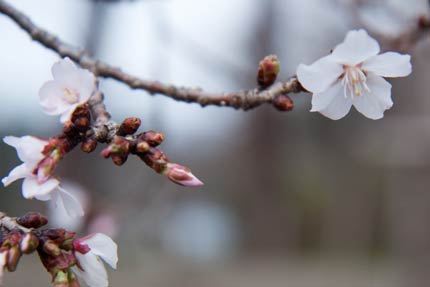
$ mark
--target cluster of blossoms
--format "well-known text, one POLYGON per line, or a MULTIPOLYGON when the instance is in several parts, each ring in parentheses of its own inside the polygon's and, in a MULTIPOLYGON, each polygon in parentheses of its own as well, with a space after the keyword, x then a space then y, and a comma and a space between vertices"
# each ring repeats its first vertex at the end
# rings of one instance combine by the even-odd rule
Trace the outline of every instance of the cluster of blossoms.
POLYGON ((51 275, 53 286, 58 287, 80 287, 79 278, 91 287, 108 287, 107 272, 101 259, 113 268, 116 268, 117 262, 117 246, 113 240, 107 236, 100 233, 92 234, 82 238, 75 238, 75 233, 64 229, 40 229, 49 222, 45 217, 37 213, 29 213, 21 217, 14 219, 3 216, 0 220, 8 222, 3 222, 3 227, 0 231, 0 285, 3 275, 3 271, 6 267, 11 272, 15 270, 22 255, 37 252, 42 263, 51 275))
MULTIPOLYGON (((124 164, 130 153, 139 156, 148 166, 177 184, 190 187, 204 185, 201 181, 191 173, 189 169, 181 165, 170 162, 164 153, 157 148, 165 138, 160 132, 148 131, 136 134, 142 121, 137 118, 127 118, 119 125, 106 119, 103 123, 98 122, 92 127, 91 122, 90 98, 98 93, 95 76, 88 71, 77 67, 70 59, 66 58, 53 65, 52 72, 54 79, 44 84, 39 92, 40 102, 44 111, 49 115, 60 115, 60 121, 63 125, 62 133, 47 140, 31 136, 16 137, 8 135, 3 139, 5 143, 15 148, 22 164, 11 170, 8 176, 1 179, 5 187, 19 179, 23 179, 22 193, 25 198, 45 201, 52 200, 56 208, 64 209, 71 218, 85 215, 84 211, 79 201, 61 186, 60 180, 54 176, 54 171, 64 156, 80 143, 82 151, 89 153, 95 150, 98 142, 107 142, 108 146, 100 154, 106 158, 110 157, 116 166, 124 164)), ((98 257, 100 257, 115 269, 117 258, 117 246, 108 236, 101 234, 92 235, 79 239, 73 239, 75 234, 61 229, 47 229, 35 232, 31 230, 14 229, 6 232, 0 223, 1 238, 0 261, 0 279, 6 266, 9 271, 14 271, 19 259, 23 253, 30 253, 37 250, 44 266, 52 274, 54 286, 73 287, 79 286, 76 276, 80 277, 91 287, 107 286, 107 274, 98 257)), ((46 223, 35 226, 33 219, 31 228, 38 228, 46 223)))
MULTIPOLYGON (((31 136, 15 137, 11 136, 7 136, 3 139, 5 143, 15 148, 20 159, 23 163, 12 170, 7 177, 2 179, 2 183, 6 186, 19 179, 23 178, 22 192, 24 197, 30 199, 34 198, 42 201, 53 200, 58 208, 65 208, 70 217, 83 216, 84 212, 80 204, 74 196, 62 188, 59 180, 53 176, 53 171, 63 157, 73 146, 68 137, 63 135, 46 140, 31 136)), ((40 102, 45 112, 50 115, 61 115, 61 122, 65 122, 70 121, 77 107, 86 103, 96 88, 96 83, 94 75, 87 71, 76 67, 69 59, 65 59, 53 65, 52 72, 54 79, 44 84, 39 93, 40 98, 40 102)), ((88 128, 88 117, 80 117, 78 122, 88 128)))

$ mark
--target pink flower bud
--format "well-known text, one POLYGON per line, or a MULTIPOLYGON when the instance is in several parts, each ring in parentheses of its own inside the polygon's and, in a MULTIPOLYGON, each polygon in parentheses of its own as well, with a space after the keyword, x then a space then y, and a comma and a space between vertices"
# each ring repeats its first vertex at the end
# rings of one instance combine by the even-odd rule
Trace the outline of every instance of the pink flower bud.
POLYGON ((281 111, 291 111, 294 107, 294 103, 290 97, 288 95, 284 94, 285 95, 280 95, 274 98, 273 102, 273 106, 277 109, 281 111))
POLYGON ((163 173, 172 181, 177 184, 184 186, 191 187, 195 187, 204 185, 204 183, 197 178, 197 177, 193 175, 190 169, 181 165, 172 163, 168 163, 166 168, 164 172, 163 173))
POLYGON ((141 119, 140 119, 136 117, 131 117, 126 119, 122 122, 118 131, 117 134, 121 136, 125 135, 129 135, 133 134, 137 131, 141 124, 141 119))
POLYGON ((22 216, 17 218, 17 222, 21 225, 27 228, 34 228, 36 229, 41 227, 47 224, 48 223, 48 219, 46 217, 39 213, 33 212, 29 212, 22 216))
POLYGON ((257 79, 258 83, 261 87, 267 87, 273 84, 275 81, 280 70, 280 63, 276 55, 269 55, 264 58, 259 64, 257 79))
POLYGON ((164 140, 164 136, 162 133, 155 131, 150 130, 139 135, 138 139, 146 141, 150 146, 155 147, 161 144, 164 140))

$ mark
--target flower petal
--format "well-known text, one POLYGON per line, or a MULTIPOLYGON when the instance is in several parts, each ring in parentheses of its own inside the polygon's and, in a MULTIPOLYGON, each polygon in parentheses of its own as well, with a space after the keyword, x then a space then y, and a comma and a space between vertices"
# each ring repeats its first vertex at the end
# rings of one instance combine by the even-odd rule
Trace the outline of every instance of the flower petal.
POLYGON ((349 111, 351 107, 352 103, 350 98, 345 98, 343 94, 344 93, 341 93, 337 95, 336 96, 332 102, 324 109, 319 111, 320 113, 329 118, 333 120, 337 120, 344 117, 349 111))
POLYGON ((87 285, 91 287, 108 287, 108 278, 106 270, 103 264, 100 259, 91 252, 84 254, 79 253, 75 251, 75 255, 79 263, 83 270, 76 267, 72 267, 73 272, 79 277, 84 280, 87 285))
POLYGON ((338 80, 326 90, 320 93, 314 93, 312 96, 312 107, 311 112, 320 111, 326 108, 335 98, 337 96, 343 93, 343 88, 341 84, 341 80, 338 80))
POLYGON ((28 169, 25 163, 16 167, 12 170, 10 172, 8 176, 3 178, 2 181, 2 182, 5 187, 9 185, 13 182, 19 179, 24 178, 30 174, 31 174, 31 170, 28 169))
POLYGON ((6 251, 2 251, 1 253, 0 251, 0 287, 3 281, 3 278, 4 268, 6 264, 7 258, 7 253, 6 251))
POLYGON ((354 107, 361 113, 367 117, 374 120, 382 118, 385 110, 391 108, 393 104, 391 97, 391 84, 389 83, 381 77, 371 73, 369 73, 367 77, 367 84, 370 90, 370 93, 364 93, 358 97, 354 97, 353 102, 354 107))
POLYGON ((335 61, 342 64, 351 65, 356 65, 379 53, 380 49, 378 42, 374 39, 368 35, 366 31, 362 29, 358 30, 353 30, 347 33, 344 42, 336 46, 331 55, 335 61))
POLYGON ((39 91, 39 95, 40 103, 44 112, 49 115, 56 115, 61 113, 65 111, 70 105, 65 101, 63 99, 65 91, 63 86, 58 83, 58 81, 48 81, 41 87, 39 91))
POLYGON ((84 212, 82 206, 78 200, 70 193, 60 186, 58 186, 58 191, 56 192, 54 197, 55 203, 56 208, 60 208, 64 209, 69 216, 73 218, 80 217, 84 215, 84 212))
POLYGON ((409 75, 412 70, 412 66, 410 62, 411 58, 410 55, 402 54, 394 52, 387 52, 380 55, 377 55, 365 61, 362 66, 363 70, 371 72, 384 77, 404 77, 409 75))
POLYGON ((316 93, 322 92, 335 82, 338 77, 342 74, 344 70, 342 66, 332 60, 331 55, 329 55, 318 60, 312 64, 308 65, 300 64, 297 70, 297 76, 298 80, 304 88, 311 92, 316 93))
POLYGON ((96 233, 83 241, 83 243, 88 245, 91 249, 91 252, 100 257, 108 264, 113 268, 116 269, 118 260, 117 251, 117 246, 115 242, 108 236, 104 234, 100 233, 96 233))
POLYGON ((61 123, 65 123, 66 121, 70 120, 76 108, 79 104, 79 103, 77 104, 69 105, 66 110, 61 113, 60 120, 61 123))
POLYGON ((372 73, 368 73, 367 80, 367 84, 371 92, 372 96, 376 97, 382 108, 387 109, 391 108, 393 104, 391 97, 391 84, 383 78, 377 75, 372 73))
POLYGON ((52 192, 55 188, 57 188, 59 184, 58 180, 52 178, 45 182, 41 184, 39 184, 35 176, 30 176, 32 177, 26 177, 23 182, 22 191, 23 196, 26 198, 32 198, 36 197, 40 200, 43 200, 43 196, 48 194, 52 192))
POLYGON ((48 142, 37 138, 32 136, 15 137, 13 136, 7 136, 2 139, 5 143, 15 148, 19 157, 21 161, 30 163, 35 164, 43 158, 43 154, 41 153, 44 147, 48 142))
POLYGON ((75 64, 70 58, 66 57, 57 62, 52 66, 51 70, 54 80, 62 82, 67 81, 70 75, 74 74, 78 68, 75 64))

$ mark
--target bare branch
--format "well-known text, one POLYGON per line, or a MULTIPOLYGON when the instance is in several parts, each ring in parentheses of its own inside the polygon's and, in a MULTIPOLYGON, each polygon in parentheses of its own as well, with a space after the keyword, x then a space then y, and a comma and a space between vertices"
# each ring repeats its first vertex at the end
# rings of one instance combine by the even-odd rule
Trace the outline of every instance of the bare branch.
POLYGON ((88 52, 81 48, 76 47, 64 42, 55 35, 37 26, 24 14, 6 2, 7 1, 0 0, 0 13, 6 15, 30 35, 32 39, 55 52, 62 57, 68 57, 77 63, 82 67, 88 69, 98 76, 101 77, 114 79, 127 85, 131 88, 144 90, 151 94, 161 94, 176 100, 191 103, 198 103, 203 107, 208 105, 221 106, 228 106, 237 109, 248 110, 266 103, 273 103, 274 99, 278 96, 289 93, 297 93, 304 90, 294 76, 284 82, 279 82, 265 89, 255 89, 223 93, 212 93, 206 92, 199 88, 180 87, 155 81, 146 80, 127 73, 116 67, 92 57, 88 52))

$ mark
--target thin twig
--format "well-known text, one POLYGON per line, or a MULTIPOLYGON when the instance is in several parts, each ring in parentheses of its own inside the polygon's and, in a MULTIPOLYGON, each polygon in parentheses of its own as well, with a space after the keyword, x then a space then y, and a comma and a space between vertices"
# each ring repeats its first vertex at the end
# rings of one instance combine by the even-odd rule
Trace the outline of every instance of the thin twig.
POLYGON ((5 1, 0 0, 0 13, 6 15, 30 35, 32 39, 55 52, 62 57, 68 57, 84 68, 88 69, 98 76, 101 77, 114 79, 127 85, 131 88, 144 90, 151 94, 161 94, 176 100, 191 103, 198 103, 203 107, 208 105, 221 106, 228 106, 237 109, 248 110, 266 103, 272 103, 277 96, 288 93, 296 93, 304 91, 295 76, 284 82, 279 82, 266 89, 255 89, 223 93, 209 93, 198 88, 180 87, 155 81, 146 80, 124 72, 119 68, 97 59, 93 57, 85 50, 66 43, 55 35, 37 26, 24 14, 5 1))

